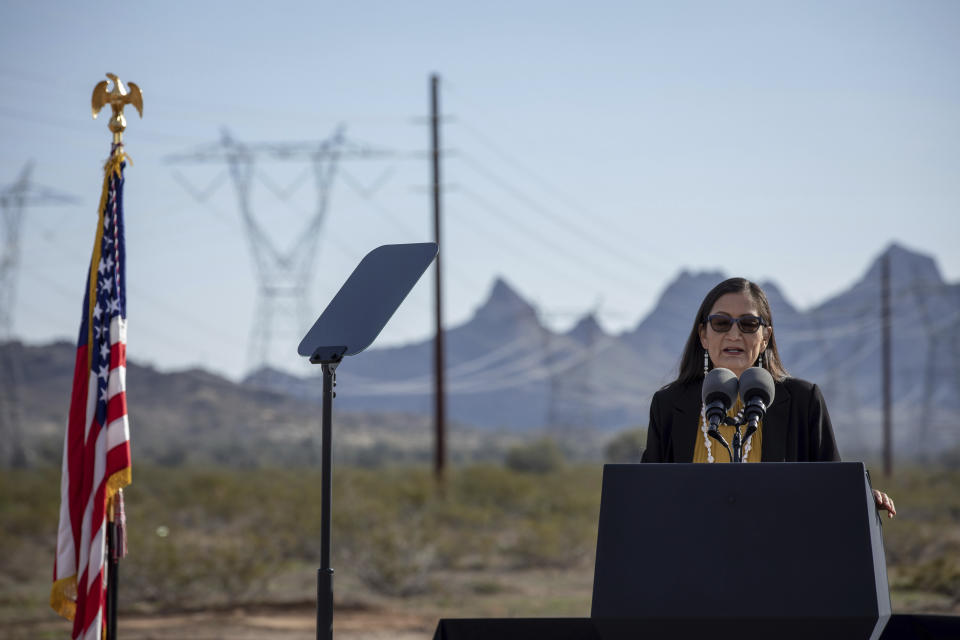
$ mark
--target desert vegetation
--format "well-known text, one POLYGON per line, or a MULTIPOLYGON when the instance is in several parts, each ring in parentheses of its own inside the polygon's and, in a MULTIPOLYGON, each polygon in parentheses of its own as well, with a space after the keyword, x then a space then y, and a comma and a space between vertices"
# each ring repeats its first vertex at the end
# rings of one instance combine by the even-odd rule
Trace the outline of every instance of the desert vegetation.
MULTIPOLYGON (((487 463, 452 468, 442 491, 424 465, 372 468, 342 465, 335 469, 333 552, 338 606, 391 607, 424 612, 424 616, 588 615, 602 467, 599 463, 568 463, 554 444, 539 442, 512 451, 504 464, 487 463)), ((139 464, 126 496, 130 555, 121 564, 121 613, 193 611, 243 605, 284 606, 313 603, 320 542, 320 474, 317 468, 264 468, 168 467, 139 464)), ((918 467, 900 470, 881 485, 898 500, 899 516, 883 525, 894 611, 960 612, 960 469, 918 467)), ((16 626, 55 615, 46 607, 58 514, 59 468, 0 471, 0 622, 16 626)))

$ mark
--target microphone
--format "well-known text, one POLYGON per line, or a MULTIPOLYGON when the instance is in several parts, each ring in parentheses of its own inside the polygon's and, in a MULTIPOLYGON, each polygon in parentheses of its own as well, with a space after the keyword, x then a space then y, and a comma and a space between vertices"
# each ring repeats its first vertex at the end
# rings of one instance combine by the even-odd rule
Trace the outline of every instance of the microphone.
POLYGON ((715 368, 706 375, 703 382, 701 396, 706 409, 706 414, 711 429, 715 429, 723 419, 728 411, 733 405, 737 396, 739 383, 737 377, 731 370, 723 368, 715 368))
POLYGON ((733 461, 733 456, 727 443, 719 431, 718 426, 726 416, 727 411, 732 407, 737 396, 739 383, 736 375, 731 370, 723 368, 715 368, 706 375, 703 381, 701 395, 705 408, 705 412, 709 425, 707 435, 718 441, 726 450, 733 461))
POLYGON ((744 416, 747 420, 747 430, 744 436, 744 440, 752 435, 758 428, 758 423, 765 415, 767 409, 774 399, 775 392, 773 376, 766 370, 759 367, 750 367, 742 373, 739 382, 740 392, 744 402, 744 416))

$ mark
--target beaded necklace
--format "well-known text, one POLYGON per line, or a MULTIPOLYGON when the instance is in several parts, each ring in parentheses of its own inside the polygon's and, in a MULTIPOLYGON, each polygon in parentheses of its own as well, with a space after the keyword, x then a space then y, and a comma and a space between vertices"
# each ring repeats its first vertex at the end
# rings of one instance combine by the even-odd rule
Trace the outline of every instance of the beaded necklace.
MULTIPOLYGON (((714 463, 715 459, 712 453, 712 440, 708 434, 708 423, 705 412, 706 406, 702 402, 701 413, 701 428, 707 453, 707 463, 714 463)), ((751 452, 753 433, 744 442, 743 446, 742 461, 748 462, 750 450, 751 452)), ((742 424, 744 414, 742 406, 741 408, 733 419, 733 424, 742 424)), ((731 424, 727 416, 724 420, 724 424, 731 424)))

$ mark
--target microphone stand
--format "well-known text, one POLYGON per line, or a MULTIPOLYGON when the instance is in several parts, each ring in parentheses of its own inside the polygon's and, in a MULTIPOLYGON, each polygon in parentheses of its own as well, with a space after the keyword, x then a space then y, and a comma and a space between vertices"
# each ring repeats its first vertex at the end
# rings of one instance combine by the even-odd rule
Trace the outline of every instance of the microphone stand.
POLYGON ((741 428, 745 423, 742 421, 735 421, 729 418, 724 419, 725 423, 735 427, 735 431, 732 440, 732 448, 725 440, 713 420, 708 428, 707 435, 717 441, 725 448, 732 463, 743 463, 743 447, 746 442, 757 430, 757 419, 752 416, 748 423, 748 427, 745 434, 741 434, 741 428))
POLYGON ((733 451, 732 462, 737 463, 743 463, 742 454, 742 449, 744 440, 741 436, 741 430, 742 422, 737 421, 735 425, 735 430, 732 443, 733 451))
POLYGON ((727 407, 720 401, 715 401, 706 406, 706 411, 709 424, 707 435, 721 444, 726 450, 732 462, 734 457, 728 444, 719 431, 718 426, 725 419, 727 407))
POLYGON ((747 430, 741 441, 740 430, 743 421, 738 421, 734 438, 734 447, 737 454, 736 462, 742 462, 742 446, 758 429, 759 420, 762 419, 766 411, 766 405, 762 399, 755 396, 746 402, 745 414, 747 430))

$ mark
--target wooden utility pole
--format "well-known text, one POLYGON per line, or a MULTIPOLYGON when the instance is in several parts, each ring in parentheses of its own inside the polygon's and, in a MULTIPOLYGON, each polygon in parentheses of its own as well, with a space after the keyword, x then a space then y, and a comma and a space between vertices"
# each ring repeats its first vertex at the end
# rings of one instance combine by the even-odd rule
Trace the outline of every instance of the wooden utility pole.
POLYGON ((881 312, 882 334, 882 395, 883 417, 883 460, 885 476, 890 477, 893 471, 892 435, 892 412, 891 383, 892 379, 890 288, 890 255, 889 250, 881 259, 881 312))
POLYGON ((443 247, 441 239, 440 123, 438 89, 439 85, 439 75, 433 74, 430 79, 431 109, 432 175, 433 210, 434 224, 434 238, 440 250, 436 258, 435 303, 434 377, 435 381, 435 438, 434 469, 436 478, 439 482, 443 481, 446 466, 444 364, 444 340, 442 316, 442 266, 443 247))

